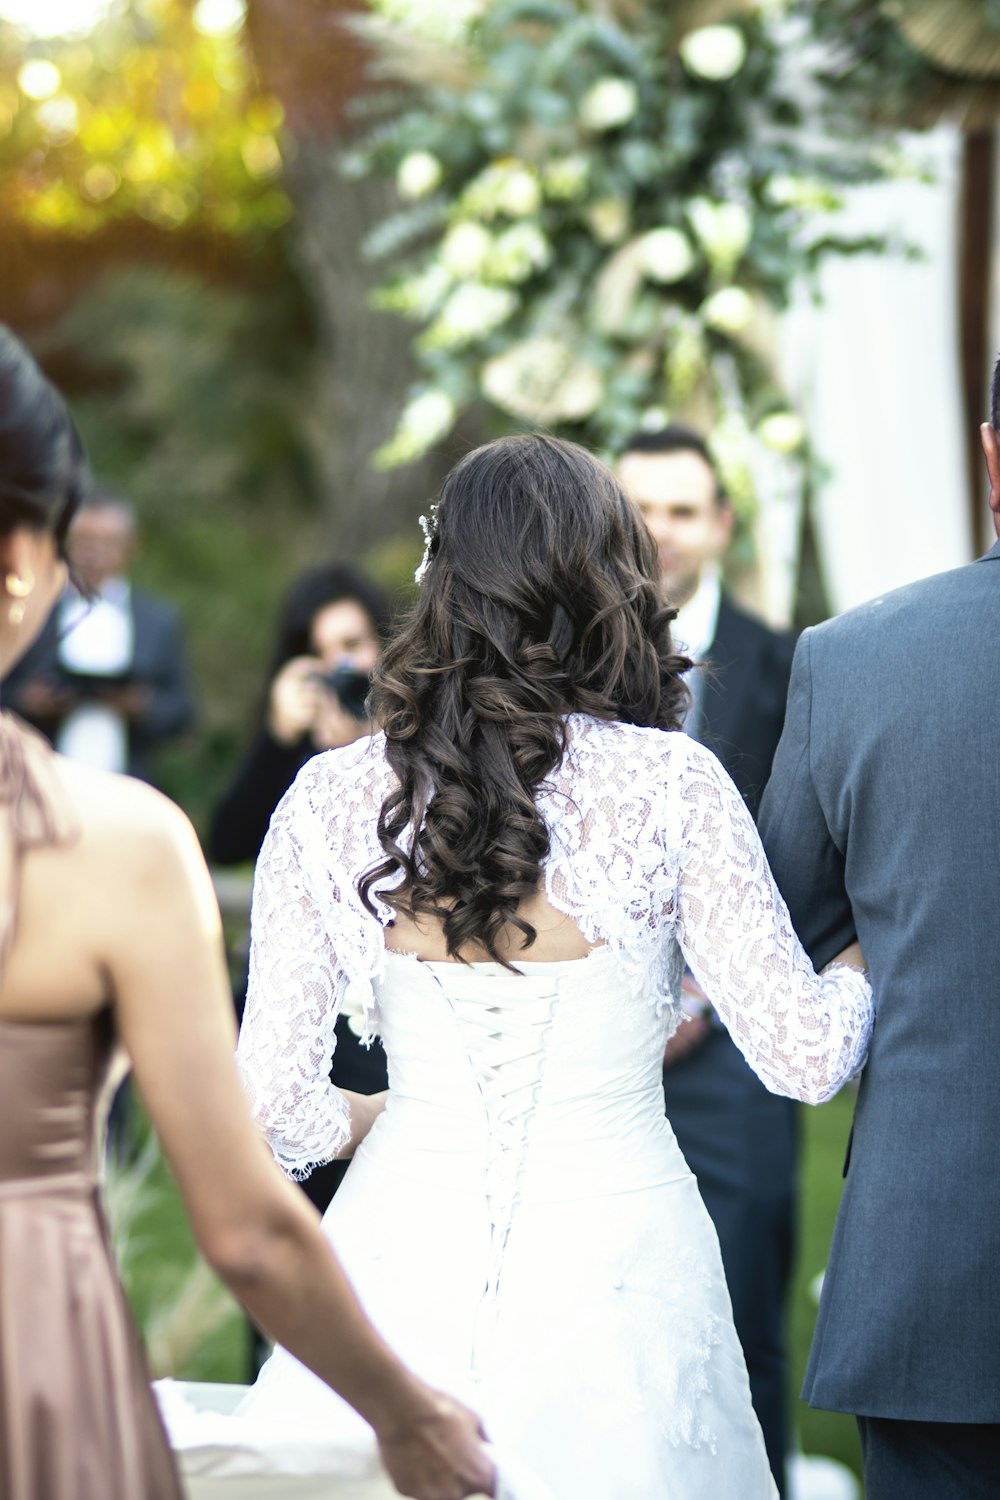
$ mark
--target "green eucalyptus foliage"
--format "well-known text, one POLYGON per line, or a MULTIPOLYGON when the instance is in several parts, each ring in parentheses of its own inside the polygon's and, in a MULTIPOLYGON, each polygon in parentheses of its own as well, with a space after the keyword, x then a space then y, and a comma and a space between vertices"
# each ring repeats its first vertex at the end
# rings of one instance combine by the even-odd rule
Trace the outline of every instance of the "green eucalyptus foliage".
MULTIPOLYGON (((573 0, 495 0, 445 39, 432 29, 421 36, 418 77, 383 97, 385 112, 346 157, 348 173, 395 175, 401 208, 372 232, 366 250, 388 268, 376 305, 415 321, 414 343, 423 378, 377 463, 406 463, 448 432, 462 409, 484 399, 507 425, 547 426, 613 455, 635 429, 679 415, 708 427, 734 499, 745 515, 754 509, 751 452, 756 441, 806 462, 805 432, 775 378, 770 355, 770 315, 827 252, 872 248, 839 238, 834 218, 840 186, 885 171, 851 126, 851 99, 827 92, 844 125, 840 137, 812 143, 800 131, 803 74, 791 84, 787 61, 797 45, 788 6, 744 5, 726 22, 697 26, 698 5, 587 4, 573 0)), ((406 76, 405 26, 418 36, 429 9, 398 3, 370 32, 390 71, 406 76)))

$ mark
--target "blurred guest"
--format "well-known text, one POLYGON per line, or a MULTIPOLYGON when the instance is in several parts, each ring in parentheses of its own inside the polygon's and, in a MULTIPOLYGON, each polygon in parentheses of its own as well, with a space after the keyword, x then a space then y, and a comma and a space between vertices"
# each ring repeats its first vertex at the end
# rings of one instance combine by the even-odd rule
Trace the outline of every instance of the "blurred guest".
POLYGON ((74 519, 68 541, 71 570, 81 588, 68 587, 39 638, 5 684, 6 702, 45 734, 59 752, 99 769, 129 773, 151 781, 151 755, 160 745, 185 730, 194 718, 194 702, 179 616, 170 605, 133 586, 128 577, 137 542, 135 516, 130 504, 106 491, 99 491, 74 519))
POLYGON ((230 865, 255 860, 275 807, 305 761, 320 750, 345 746, 372 732, 365 705, 369 683, 389 621, 388 600, 359 571, 346 564, 330 563, 307 571, 295 581, 285 599, 278 625, 277 641, 268 674, 262 722, 229 790, 223 795, 212 816, 208 842, 209 857, 217 864, 230 865))
MULTIPOLYGON (((667 1047, 664 1078, 667 1114, 718 1233, 737 1331, 744 1350, 754 1403, 777 1485, 784 1494, 787 1434, 786 1305, 793 1255, 796 1156, 795 1105, 769 1092, 743 1058, 690 974, 684 980, 684 1000, 690 1018, 667 1047)), ((732 533, 733 513, 704 439, 693 429, 677 424, 631 439, 620 462, 619 477, 640 508, 657 544, 666 596, 679 612, 673 630, 678 646, 698 664, 686 679, 692 696, 684 730, 715 751, 754 814, 781 734, 794 643, 735 605, 722 587, 719 570, 732 533)))
MULTIPOLYGON (((279 620, 276 645, 269 671, 261 724, 231 786, 224 794, 212 815, 207 846, 210 860, 222 866, 255 860, 275 808, 305 762, 319 751, 347 745, 373 731, 364 702, 390 615, 388 600, 362 573, 347 564, 329 563, 307 571, 295 581, 286 597, 279 620)), ((379 1041, 365 1048, 351 1025, 351 1016, 343 1015, 337 1020, 335 1061, 331 1076, 338 1087, 372 1095, 387 1088, 385 1053, 379 1041)), ((347 1170, 347 1162, 334 1161, 316 1169, 303 1185, 308 1198, 322 1210, 327 1206, 347 1170)), ((236 999, 241 1010, 245 983, 236 999)))

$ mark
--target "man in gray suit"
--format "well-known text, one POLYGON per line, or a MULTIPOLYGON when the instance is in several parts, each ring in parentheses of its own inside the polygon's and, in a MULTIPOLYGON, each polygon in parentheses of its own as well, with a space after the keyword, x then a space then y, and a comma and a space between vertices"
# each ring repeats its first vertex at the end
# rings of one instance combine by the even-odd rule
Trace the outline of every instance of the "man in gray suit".
MULTIPOLYGON (((759 816, 764 845, 797 930, 819 967, 857 936, 869 965, 876 1002, 874 1038, 860 1085, 840 1207, 803 1394, 812 1406, 856 1414, 862 1442, 867 1500, 995 1500, 1000 1493, 1000 1075, 1000 716, 1000 542, 978 562, 900 589, 803 634, 795 655, 785 726, 759 816)), ((1000 531, 1000 362, 994 375, 992 425, 982 428, 995 526, 1000 531)))

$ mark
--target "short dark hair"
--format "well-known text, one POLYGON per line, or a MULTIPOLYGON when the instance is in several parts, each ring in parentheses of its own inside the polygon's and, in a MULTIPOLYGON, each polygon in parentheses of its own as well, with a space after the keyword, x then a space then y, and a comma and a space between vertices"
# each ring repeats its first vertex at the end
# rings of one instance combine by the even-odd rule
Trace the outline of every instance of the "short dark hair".
POLYGON ((638 430, 626 441, 622 454, 623 458, 629 454, 650 455, 655 456, 687 452, 692 452, 702 459, 712 474, 715 484, 715 498, 718 505, 729 505, 729 497, 720 475, 718 467, 705 438, 694 428, 683 423, 677 422, 650 430, 638 430))
POLYGON ((991 392, 990 421, 994 429, 1000 432, 1000 357, 998 357, 993 370, 991 392))
POLYGON ((119 492, 102 480, 96 478, 92 478, 85 495, 81 509, 88 511, 114 511, 134 532, 138 526, 138 519, 135 506, 119 492))

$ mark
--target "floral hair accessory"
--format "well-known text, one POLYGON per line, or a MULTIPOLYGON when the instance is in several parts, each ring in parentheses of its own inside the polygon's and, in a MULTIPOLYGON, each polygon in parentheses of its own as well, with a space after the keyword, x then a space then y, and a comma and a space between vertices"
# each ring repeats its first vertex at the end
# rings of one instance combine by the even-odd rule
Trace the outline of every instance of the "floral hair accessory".
POLYGON ((436 503, 430 506, 427 514, 419 516, 419 523, 423 534, 425 545, 422 559, 414 574, 414 582, 419 585, 423 582, 429 568, 438 537, 438 507, 436 503))

